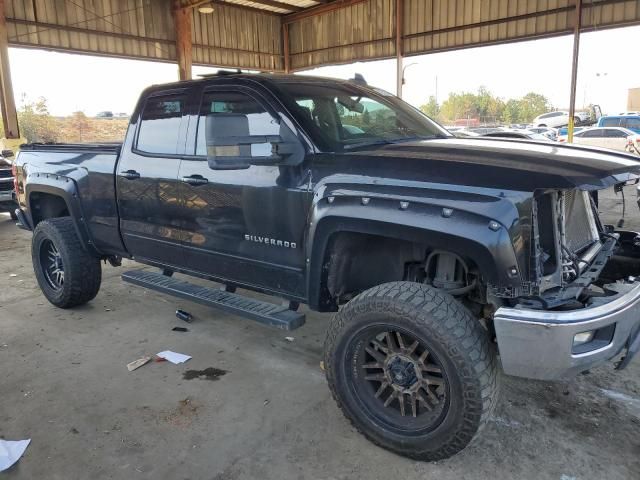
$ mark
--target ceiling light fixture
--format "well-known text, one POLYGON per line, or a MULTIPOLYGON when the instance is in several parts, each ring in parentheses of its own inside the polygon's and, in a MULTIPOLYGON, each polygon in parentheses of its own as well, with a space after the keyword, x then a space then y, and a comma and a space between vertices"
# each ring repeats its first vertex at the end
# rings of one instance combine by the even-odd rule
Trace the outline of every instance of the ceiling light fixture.
POLYGON ((202 14, 210 14, 214 12, 214 10, 213 6, 209 5, 204 5, 199 7, 198 8, 198 12, 202 14))

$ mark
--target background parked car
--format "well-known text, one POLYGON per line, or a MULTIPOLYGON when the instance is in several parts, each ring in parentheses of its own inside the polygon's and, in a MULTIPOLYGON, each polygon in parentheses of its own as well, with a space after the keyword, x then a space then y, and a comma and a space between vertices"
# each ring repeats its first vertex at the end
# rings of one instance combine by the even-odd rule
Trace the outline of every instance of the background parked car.
POLYGON ((527 130, 504 130, 502 131, 492 132, 481 135, 484 137, 495 137, 515 139, 525 139, 541 141, 549 142, 551 139, 544 135, 527 130))
MULTIPOLYGON (((606 148, 622 151, 629 151, 629 138, 633 139, 637 134, 629 129, 618 127, 609 127, 601 128, 595 127, 582 130, 574 134, 574 143, 606 148)), ((558 141, 564 141, 567 139, 563 138, 558 141)))
POLYGON ((597 124, 597 127, 622 127, 633 131, 640 134, 640 115, 618 115, 616 116, 605 116, 600 118, 597 124))
POLYGON ((534 127, 552 127, 556 128, 568 125, 569 121, 569 112, 565 111, 554 111, 556 112, 551 112, 540 115, 534 119, 532 123, 534 127))
POLYGON ((552 140, 557 140, 558 134, 558 130, 553 128, 547 127, 533 127, 528 129, 530 131, 534 133, 540 134, 545 136, 552 140))

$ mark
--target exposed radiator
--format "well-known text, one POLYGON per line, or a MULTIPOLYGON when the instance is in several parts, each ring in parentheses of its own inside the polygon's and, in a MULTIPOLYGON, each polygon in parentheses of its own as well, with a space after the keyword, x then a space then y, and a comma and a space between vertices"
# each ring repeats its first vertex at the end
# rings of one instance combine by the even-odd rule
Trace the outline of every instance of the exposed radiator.
POLYGON ((585 191, 573 190, 574 191, 565 192, 563 196, 564 205, 565 237, 565 245, 572 253, 577 254, 584 250, 595 242, 599 240, 599 236, 595 219, 590 200, 589 193, 585 191))

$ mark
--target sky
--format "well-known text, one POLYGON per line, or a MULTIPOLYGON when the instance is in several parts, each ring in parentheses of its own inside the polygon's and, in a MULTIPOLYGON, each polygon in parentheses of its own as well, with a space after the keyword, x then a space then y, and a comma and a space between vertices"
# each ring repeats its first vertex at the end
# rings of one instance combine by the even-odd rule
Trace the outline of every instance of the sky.
MULTIPOLYGON (((569 108, 572 47, 572 36, 559 37, 404 58, 405 72, 404 100, 418 107, 434 94, 440 103, 452 92, 475 92, 481 86, 487 87, 493 94, 505 99, 521 97, 532 91, 546 95, 557 109, 569 108)), ((131 113, 141 91, 148 85, 176 81, 177 65, 171 64, 52 52, 32 49, 10 48, 10 64, 16 102, 20 105, 24 96, 28 99, 47 98, 50 112, 55 115, 68 115, 76 110, 93 116, 100 111, 131 113)), ((614 114, 625 110, 628 88, 640 87, 640 63, 637 59, 640 36, 640 27, 627 27, 583 34, 581 38, 576 107, 580 108, 591 103, 600 105, 604 113, 614 114)), ((356 72, 363 74, 368 84, 396 93, 395 59, 318 68, 301 73, 351 79, 356 72)), ((193 76, 217 71, 213 68, 193 67, 193 76)))

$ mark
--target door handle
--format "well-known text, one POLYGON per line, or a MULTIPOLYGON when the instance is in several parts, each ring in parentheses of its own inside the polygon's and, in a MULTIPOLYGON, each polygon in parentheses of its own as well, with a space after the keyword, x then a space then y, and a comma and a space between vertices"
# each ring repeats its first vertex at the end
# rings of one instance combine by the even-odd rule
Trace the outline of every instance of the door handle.
POLYGON ((181 181, 188 184, 195 186, 203 185, 208 183, 208 179, 203 177, 200 175, 192 175, 190 176, 186 176, 181 178, 181 181))
POLYGON ((125 171, 121 171, 120 174, 123 177, 130 180, 139 179, 140 175, 137 171, 133 170, 127 170, 125 171))

